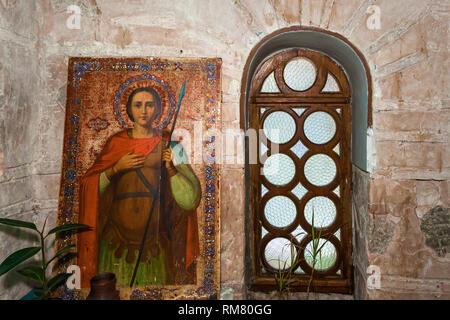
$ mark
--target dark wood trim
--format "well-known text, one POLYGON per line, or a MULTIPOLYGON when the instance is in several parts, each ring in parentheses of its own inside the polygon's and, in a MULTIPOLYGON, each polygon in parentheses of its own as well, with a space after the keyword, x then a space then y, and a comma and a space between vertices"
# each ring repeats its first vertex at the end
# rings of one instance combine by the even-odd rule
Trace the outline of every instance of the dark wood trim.
POLYGON ((260 92, 264 81, 270 73, 274 72, 276 83, 281 92, 278 96, 282 94, 299 97, 330 95, 336 97, 348 97, 350 92, 350 86, 343 71, 335 62, 325 55, 309 50, 291 50, 287 49, 266 61, 256 70, 255 75, 252 81, 250 92, 250 97, 261 96, 272 96, 275 94, 264 94, 260 92), (297 91, 291 88, 284 82, 283 77, 284 71, 287 63, 285 62, 297 57, 308 60, 316 67, 316 77, 314 83, 307 89, 301 91, 297 91), (322 91, 327 79, 328 73, 331 73, 334 78, 338 81, 341 89, 339 93, 323 93, 322 91))
POLYGON ((283 105, 287 104, 290 105, 294 104, 300 106, 303 104, 348 104, 350 101, 350 97, 346 97, 320 96, 315 96, 293 97, 288 97, 281 95, 275 95, 267 96, 259 95, 250 99, 251 104, 265 105, 270 104, 278 104, 283 105))
MULTIPOLYGON (((351 294, 353 290, 351 281, 343 279, 328 277, 330 278, 318 279, 314 279, 312 286, 311 291, 321 293, 332 293, 351 294)), ((273 291, 275 284, 274 278, 268 277, 260 277, 252 280, 249 289, 253 291, 273 291)), ((298 279, 292 283, 290 291, 297 292, 303 292, 307 290, 308 285, 309 281, 309 277, 306 276, 302 279, 298 279)))

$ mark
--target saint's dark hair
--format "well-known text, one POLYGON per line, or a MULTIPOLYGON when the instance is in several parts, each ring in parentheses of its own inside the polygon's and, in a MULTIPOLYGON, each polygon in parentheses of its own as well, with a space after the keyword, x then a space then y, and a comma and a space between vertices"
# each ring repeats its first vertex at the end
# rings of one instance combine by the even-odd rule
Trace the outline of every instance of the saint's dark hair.
POLYGON ((150 120, 152 122, 160 115, 161 111, 161 99, 159 95, 155 89, 148 87, 143 87, 135 90, 130 94, 126 105, 126 110, 127 114, 131 121, 135 121, 133 115, 132 117, 131 109, 131 105, 133 98, 137 93, 142 92, 147 92, 153 95, 154 98, 156 103, 155 110, 150 120))

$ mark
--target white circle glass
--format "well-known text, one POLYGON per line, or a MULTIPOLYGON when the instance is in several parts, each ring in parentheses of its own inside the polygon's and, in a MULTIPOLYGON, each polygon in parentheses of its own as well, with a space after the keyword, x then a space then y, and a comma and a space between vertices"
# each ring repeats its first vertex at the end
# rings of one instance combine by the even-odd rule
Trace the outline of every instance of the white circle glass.
POLYGON ((314 240, 316 245, 313 245, 313 241, 310 241, 306 246, 304 256, 306 261, 310 267, 316 270, 320 271, 327 270, 335 264, 337 258, 337 254, 336 249, 332 243, 322 238, 314 240), (317 257, 314 262, 314 256, 317 257), (316 248, 314 251, 314 246, 316 248))
POLYGON ((316 79, 317 74, 316 69, 313 63, 308 59, 301 57, 297 57, 290 60, 286 65, 283 72, 283 76, 286 84, 293 90, 298 91, 305 91, 311 87, 314 83, 316 79))
POLYGON ((318 111, 314 112, 307 117, 304 123, 304 131, 306 136, 312 143, 319 144, 324 144, 330 141, 334 136, 336 132, 336 124, 332 116, 326 112, 318 111))
POLYGON ((296 130, 296 126, 295 121, 292 116, 285 112, 281 111, 276 111, 269 114, 266 118, 263 124, 263 129, 265 134, 269 140, 275 143, 280 144, 285 143, 292 139, 294 135, 296 130))
POLYGON ((279 228, 287 227, 295 220, 296 214, 296 207, 293 201, 289 198, 285 196, 276 196, 267 201, 264 210, 264 214, 267 221, 273 226, 279 228))
POLYGON ((269 182, 273 184, 278 186, 282 186, 288 184, 293 178, 295 174, 295 164, 293 160, 288 156, 284 154, 279 153, 269 156, 271 157, 267 158, 264 164, 263 171, 264 175, 269 182))
POLYGON ((279 237, 273 239, 267 243, 264 252, 265 258, 268 264, 275 269, 280 270, 284 270, 289 268, 294 258, 295 258, 292 253, 296 254, 296 249, 292 250, 291 247, 292 245, 290 241, 284 238, 279 237))
POLYGON ((327 155, 323 154, 317 154, 310 157, 306 162, 304 166, 304 171, 306 179, 312 184, 316 186, 324 186, 332 182, 335 177, 337 169, 335 163, 332 158, 327 155))
POLYGON ((326 197, 320 196, 316 196, 311 199, 306 203, 304 211, 305 218, 308 223, 315 228, 325 228, 331 225, 334 221, 336 217, 336 209, 335 205, 333 201, 326 197), (314 217, 314 223, 313 220, 313 215, 314 217))

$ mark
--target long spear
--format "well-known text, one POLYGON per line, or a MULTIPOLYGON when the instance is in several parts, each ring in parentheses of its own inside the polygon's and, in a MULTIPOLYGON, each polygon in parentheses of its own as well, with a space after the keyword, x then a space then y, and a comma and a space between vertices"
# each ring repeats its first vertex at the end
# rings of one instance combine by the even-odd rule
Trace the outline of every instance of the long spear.
MULTIPOLYGON (((130 284, 130 287, 133 287, 134 282, 140 262, 144 247, 145 242, 147 235, 150 223, 155 206, 156 202, 156 197, 159 193, 160 186, 161 182, 161 174, 157 186, 154 196, 148 219, 147 220, 145 229, 143 237, 141 242, 137 261, 135 266, 130 284)), ((174 131, 175 126, 179 112, 182 100, 185 94, 186 79, 179 93, 179 97, 176 112, 174 116, 173 122, 168 141, 166 145, 166 149, 170 146, 171 138, 174 131)), ((157 228, 158 226, 157 238, 158 240, 159 226, 159 213, 158 211, 157 228)), ((164 167, 162 163, 162 168, 164 167)))

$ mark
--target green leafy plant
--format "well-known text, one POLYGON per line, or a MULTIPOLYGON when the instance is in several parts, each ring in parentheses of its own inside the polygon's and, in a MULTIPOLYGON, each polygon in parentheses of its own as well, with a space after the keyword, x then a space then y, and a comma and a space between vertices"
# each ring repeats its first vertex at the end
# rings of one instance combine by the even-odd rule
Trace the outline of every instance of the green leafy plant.
POLYGON ((309 299, 310 290, 313 283, 315 268, 318 262, 322 262, 322 250, 323 248, 329 240, 322 237, 322 228, 316 228, 314 222, 314 206, 312 209, 312 218, 311 225, 312 229, 311 234, 311 242, 312 246, 310 249, 301 247, 294 242, 294 239, 306 232, 301 232, 296 235, 291 237, 288 244, 284 245, 289 247, 291 260, 290 258, 289 266, 288 268, 286 259, 281 266, 280 259, 278 259, 278 263, 279 267, 277 272, 274 273, 275 281, 277 285, 277 291, 280 297, 287 296, 290 292, 290 287, 292 283, 296 281, 295 276, 295 271, 298 267, 300 261, 303 261, 297 253, 304 249, 309 256, 308 263, 311 265, 312 271, 310 275, 307 288, 306 299, 309 299))
POLYGON ((47 269, 51 262, 57 258, 61 257, 70 251, 76 245, 72 244, 60 249, 50 260, 46 260, 45 241, 49 235, 55 234, 66 231, 73 231, 85 228, 89 228, 89 226, 81 224, 66 224, 53 228, 44 236, 45 222, 41 232, 34 223, 10 219, 0 218, 0 224, 6 225, 12 227, 29 229, 37 232, 39 236, 40 246, 29 247, 18 250, 7 257, 0 265, 0 276, 28 260, 39 252, 41 252, 42 260, 40 265, 30 265, 16 271, 23 276, 39 283, 40 288, 34 289, 35 299, 40 300, 46 300, 50 298, 51 291, 56 288, 59 284, 68 279, 72 275, 67 273, 60 273, 51 278, 47 278, 47 269))
MULTIPOLYGON (((289 240, 289 244, 287 244, 283 247, 287 247, 290 251, 290 261, 288 267, 286 259, 281 266, 280 259, 278 259, 278 270, 274 275, 275 281, 277 285, 277 291, 280 297, 287 296, 290 290, 290 286, 295 280, 294 276, 295 270, 301 260, 296 252, 300 251, 298 247, 294 242, 293 237, 289 240)), ((301 236, 305 232, 301 232, 294 237, 301 236)))
POLYGON ((307 289, 306 300, 308 300, 312 283, 314 278, 314 273, 317 262, 322 262, 322 250, 325 245, 330 239, 325 239, 321 237, 322 231, 320 227, 316 237, 316 231, 314 225, 314 208, 312 208, 312 220, 311 227, 312 225, 311 238, 312 248, 308 250, 309 255, 311 258, 310 262, 312 270, 309 280, 307 289), (322 244, 320 242, 321 238, 325 240, 322 244))

